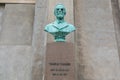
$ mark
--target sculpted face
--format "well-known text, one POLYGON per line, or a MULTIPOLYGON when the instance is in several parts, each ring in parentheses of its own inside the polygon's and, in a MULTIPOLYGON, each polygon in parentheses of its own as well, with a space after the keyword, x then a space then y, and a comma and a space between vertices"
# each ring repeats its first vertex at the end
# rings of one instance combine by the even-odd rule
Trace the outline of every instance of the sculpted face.
POLYGON ((60 19, 64 18, 65 14, 66 16, 66 11, 64 6, 65 5, 59 4, 55 7, 54 13, 56 17, 60 19))

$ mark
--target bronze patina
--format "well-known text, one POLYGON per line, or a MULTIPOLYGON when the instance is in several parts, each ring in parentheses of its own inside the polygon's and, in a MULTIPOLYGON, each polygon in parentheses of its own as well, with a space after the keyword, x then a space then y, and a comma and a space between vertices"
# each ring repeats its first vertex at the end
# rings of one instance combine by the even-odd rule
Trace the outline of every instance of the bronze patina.
POLYGON ((54 15, 56 16, 56 20, 53 22, 45 26, 45 31, 53 35, 56 42, 65 42, 65 37, 70 33, 74 31, 75 31, 75 27, 71 24, 67 23, 64 19, 64 17, 66 14, 66 10, 64 5, 62 4, 57 4, 54 10, 54 15))

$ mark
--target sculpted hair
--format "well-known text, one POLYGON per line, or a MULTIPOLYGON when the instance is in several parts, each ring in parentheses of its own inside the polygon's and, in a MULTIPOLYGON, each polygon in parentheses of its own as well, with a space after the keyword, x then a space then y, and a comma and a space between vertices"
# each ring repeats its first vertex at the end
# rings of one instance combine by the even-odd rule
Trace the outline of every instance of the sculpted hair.
POLYGON ((63 6, 64 10, 64 15, 66 15, 66 9, 64 5, 60 3, 56 5, 54 9, 54 15, 56 15, 56 10, 58 5, 59 7, 59 5, 63 6))

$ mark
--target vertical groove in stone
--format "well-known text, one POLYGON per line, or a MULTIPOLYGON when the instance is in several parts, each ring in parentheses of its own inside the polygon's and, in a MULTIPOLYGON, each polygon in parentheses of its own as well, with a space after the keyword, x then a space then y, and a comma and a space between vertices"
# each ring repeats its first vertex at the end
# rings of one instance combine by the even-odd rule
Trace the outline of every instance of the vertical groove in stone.
POLYGON ((45 61, 44 63, 45 51, 46 39, 46 35, 44 31, 44 27, 47 23, 46 24, 47 18, 47 7, 48 3, 47 2, 49 1, 45 0, 36 0, 35 13, 34 27, 33 36, 32 47, 33 45, 33 56, 34 54, 33 58, 33 62, 32 73, 32 80, 43 80, 44 76, 44 67, 45 61))
POLYGON ((119 4, 118 0, 111 0, 112 7, 113 17, 115 29, 116 36, 118 48, 119 56, 120 59, 120 13, 119 4))
POLYGON ((118 5, 120 9, 120 0, 118 0, 119 5, 118 5))
POLYGON ((82 8, 81 7, 80 5, 83 5, 81 3, 83 2, 80 0, 74 0, 73 4, 74 2, 73 6, 74 4, 74 23, 76 27, 75 38, 76 47, 75 45, 76 49, 76 80, 85 80, 83 76, 84 74, 83 75, 84 68, 85 67, 80 64, 83 63, 82 60, 82 53, 83 55, 82 51, 82 49, 81 45, 82 47, 81 40, 81 33, 82 35, 81 30, 81 25, 79 24, 81 24, 80 20, 81 22, 80 17, 80 10, 78 10, 82 8), (81 1, 81 2, 80 3, 80 1, 81 1))

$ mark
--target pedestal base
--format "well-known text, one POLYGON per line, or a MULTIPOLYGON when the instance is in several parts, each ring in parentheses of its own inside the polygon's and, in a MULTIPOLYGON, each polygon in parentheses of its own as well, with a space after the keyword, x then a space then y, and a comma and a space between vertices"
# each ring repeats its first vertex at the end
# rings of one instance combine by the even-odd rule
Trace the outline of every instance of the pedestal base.
POLYGON ((75 80, 75 61, 74 54, 75 56, 74 50, 75 52, 74 47, 72 43, 60 42, 55 42, 53 43, 49 43, 47 44, 46 57, 46 67, 45 72, 46 70, 45 75, 45 80, 75 80))

